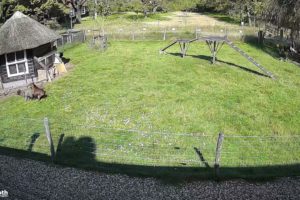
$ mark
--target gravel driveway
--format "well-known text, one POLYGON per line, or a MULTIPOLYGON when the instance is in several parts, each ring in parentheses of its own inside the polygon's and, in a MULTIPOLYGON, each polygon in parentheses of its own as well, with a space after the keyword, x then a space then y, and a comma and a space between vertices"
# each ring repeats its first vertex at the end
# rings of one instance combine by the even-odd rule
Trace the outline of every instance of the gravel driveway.
POLYGON ((85 171, 72 168, 66 168, 51 166, 44 163, 25 159, 21 159, 0 155, 0 191, 6 190, 9 194, 10 199, 102 199, 165 199, 300 199, 300 177, 296 178, 284 178, 274 181, 257 183, 240 180, 218 182, 210 181, 201 181, 186 183, 178 185, 165 184, 158 180, 151 178, 134 178, 124 175, 111 175, 85 171))

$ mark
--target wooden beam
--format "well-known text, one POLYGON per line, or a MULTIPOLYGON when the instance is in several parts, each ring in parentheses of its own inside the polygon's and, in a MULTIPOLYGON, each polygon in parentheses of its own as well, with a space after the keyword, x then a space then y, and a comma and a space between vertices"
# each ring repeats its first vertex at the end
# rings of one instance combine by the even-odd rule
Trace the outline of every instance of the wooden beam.
POLYGON ((41 63, 37 57, 34 57, 34 61, 38 63, 46 72, 47 77, 47 81, 51 82, 51 80, 52 82, 51 77, 49 73, 49 68, 42 63, 41 63))

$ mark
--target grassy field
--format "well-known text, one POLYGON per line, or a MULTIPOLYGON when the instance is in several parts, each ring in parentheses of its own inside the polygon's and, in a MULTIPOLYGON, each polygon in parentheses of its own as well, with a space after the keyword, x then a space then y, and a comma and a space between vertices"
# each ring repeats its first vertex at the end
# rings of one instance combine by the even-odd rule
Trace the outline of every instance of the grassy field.
MULTIPOLYGON (((50 120, 55 146, 59 147, 59 154, 62 162, 69 165, 77 165, 90 168, 101 163, 117 163, 123 165, 187 167, 199 167, 207 169, 213 166, 215 148, 218 132, 223 131, 228 138, 225 138, 221 165, 225 167, 237 167, 248 166, 257 167, 271 165, 298 164, 300 160, 299 134, 300 126, 300 69, 295 65, 275 59, 261 50, 246 44, 237 44, 244 50, 277 76, 278 80, 272 80, 261 75, 258 69, 226 45, 219 54, 217 65, 211 65, 208 48, 204 43, 193 43, 187 57, 183 59, 177 55, 179 47, 171 48, 168 55, 159 55, 158 50, 165 46, 168 42, 112 42, 106 52, 102 53, 89 48, 86 44, 71 46, 64 49, 64 55, 75 67, 65 76, 46 86, 48 97, 39 102, 35 101, 26 102, 18 96, 0 100, 0 146, 27 150, 34 134, 40 135, 33 146, 31 151, 50 154, 44 137, 43 118, 47 116, 50 120), (233 136, 254 136, 260 137, 251 138, 235 137, 233 136)), ((249 173, 255 174, 252 168, 249 173)))
POLYGON ((93 29, 97 28, 104 27, 110 30, 116 29, 125 28, 129 26, 134 27, 139 26, 137 27, 141 27, 144 25, 141 23, 160 21, 168 21, 171 14, 167 13, 160 13, 148 15, 146 18, 141 13, 137 14, 132 12, 128 12, 124 13, 118 13, 110 15, 106 17, 102 17, 100 16, 95 20, 91 17, 84 17, 81 24, 76 24, 75 27, 77 29, 93 29))
POLYGON ((93 18, 89 17, 84 18, 81 24, 74 24, 75 29, 80 29, 89 30, 94 29, 102 31, 112 39, 123 40, 131 40, 134 33, 135 37, 135 40, 162 40, 165 31, 167 34, 167 40, 174 36, 179 37, 185 37, 194 38, 196 29, 203 35, 223 35, 227 33, 230 38, 241 38, 241 30, 244 35, 257 35, 257 28, 245 26, 246 27, 240 27, 238 23, 231 18, 225 15, 208 13, 205 14, 188 12, 188 13, 181 12, 159 13, 150 15, 146 18, 141 14, 137 15, 131 12, 126 13, 119 13, 106 17, 98 17, 95 21, 93 18))

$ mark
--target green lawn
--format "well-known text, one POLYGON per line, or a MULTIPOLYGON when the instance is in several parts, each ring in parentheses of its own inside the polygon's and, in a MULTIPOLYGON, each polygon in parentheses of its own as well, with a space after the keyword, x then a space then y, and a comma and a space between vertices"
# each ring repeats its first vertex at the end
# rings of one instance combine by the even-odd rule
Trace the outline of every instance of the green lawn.
POLYGON ((24 150, 28 149, 28 142, 34 133, 41 134, 33 147, 34 152, 49 153, 43 127, 43 118, 47 116, 50 120, 55 146, 58 146, 60 134, 64 134, 64 139, 60 147, 59 155, 63 163, 93 168, 99 162, 153 166, 205 167, 204 162, 200 162, 194 147, 198 148, 207 162, 212 168, 217 135, 222 130, 226 136, 263 136, 263 138, 225 138, 221 162, 221 166, 234 167, 249 166, 256 167, 270 165, 298 164, 300 160, 299 132, 300 128, 300 69, 295 65, 275 59, 261 50, 246 44, 237 44, 244 50, 277 76, 277 81, 251 72, 245 69, 260 71, 228 46, 223 47, 218 57, 220 61, 215 65, 210 64, 208 47, 203 43, 193 43, 187 57, 183 59, 175 54, 180 47, 173 47, 168 51, 173 54, 161 55, 157 52, 168 42, 148 42, 112 42, 105 53, 95 51, 84 44, 65 48, 64 57, 70 58, 75 67, 64 77, 46 86, 48 97, 39 102, 35 101, 25 102, 21 97, 15 96, 0 101, 0 145, 24 150))

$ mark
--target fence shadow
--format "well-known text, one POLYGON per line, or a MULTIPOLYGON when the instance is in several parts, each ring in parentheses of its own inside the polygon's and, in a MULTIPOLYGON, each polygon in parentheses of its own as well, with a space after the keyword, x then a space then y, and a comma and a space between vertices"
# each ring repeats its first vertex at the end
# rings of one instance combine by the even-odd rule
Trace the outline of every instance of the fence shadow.
MULTIPOLYGON (((96 146, 92 138, 88 137, 83 137, 76 139, 73 137, 68 137, 61 143, 55 159, 55 164, 100 172, 114 174, 123 174, 135 177, 151 177, 156 178, 164 182, 173 183, 179 183, 185 181, 190 181, 214 179, 214 169, 206 166, 204 167, 197 167, 185 167, 154 166, 116 163, 109 163, 96 160, 95 154, 91 153, 90 150, 96 150, 96 146)), ((220 167, 220 176, 217 180, 225 180, 238 178, 242 178, 246 180, 269 180, 277 177, 294 176, 300 176, 300 164, 295 164, 291 165, 280 165, 268 166, 246 167, 220 167)), ((40 153, 25 151, 27 150, 19 150, 6 147, 0 147, 0 154, 4 155, 41 161, 51 164, 51 159, 49 155, 40 153)), ((202 163, 206 160, 200 158, 202 163)))
POLYGON ((204 157, 201 151, 199 151, 201 150, 195 147, 194 148, 194 149, 196 153, 199 157, 200 161, 204 164, 206 168, 210 168, 209 164, 208 163, 204 157))
MULTIPOLYGON (((251 46, 256 48, 257 49, 261 50, 265 53, 271 56, 276 59, 280 59, 281 56, 280 56, 278 48, 275 47, 275 45, 273 46, 262 45, 258 43, 258 38, 257 36, 249 35, 245 35, 243 40, 244 40, 245 43, 251 46)), ((265 40, 267 40, 266 38, 265 40)))
POLYGON ((21 158, 29 159, 46 162, 50 162, 50 156, 46 154, 23 150, 16 149, 14 148, 4 147, 0 146, 0 154, 2 155, 14 157, 21 158))
POLYGON ((35 133, 31 136, 29 145, 27 151, 32 152, 33 147, 36 141, 40 135, 40 133, 35 133))
MULTIPOLYGON (((187 165, 173 167, 171 166, 161 166, 132 164, 124 158, 124 163, 110 162, 101 161, 101 153, 97 147, 93 138, 85 136, 77 138, 73 137, 67 137, 63 134, 61 134, 57 144, 54 145, 57 147, 54 163, 62 166, 75 167, 77 168, 113 174, 123 174, 134 177, 151 177, 156 178, 164 182, 173 183, 179 183, 184 181, 207 180, 216 178, 214 172, 214 168, 209 165, 200 149, 194 147, 194 152, 199 158, 199 166, 185 166, 187 165)), ((294 176, 300 176, 300 163, 296 164, 288 165, 258 166, 248 167, 239 166, 237 167, 220 166, 220 174, 217 180, 222 180, 238 178, 242 178, 248 180, 269 180, 277 177, 294 176)), ((34 152, 32 152, 32 147, 39 135, 38 133, 34 133, 31 137, 31 143, 27 150, 21 150, 0 146, 0 154, 4 155, 41 161, 51 165, 53 164, 50 155, 34 152)))
MULTIPOLYGON (((62 134, 59 140, 55 162, 61 165, 75 167, 90 170, 94 170, 106 173, 119 174, 124 174, 135 177, 152 177, 157 178, 165 182, 180 182, 184 181, 215 179, 214 168, 209 165, 200 149, 194 148, 195 153, 199 158, 199 166, 192 167, 186 166, 170 167, 172 166, 156 166, 132 164, 107 162, 101 161, 101 152, 97 151, 96 142, 90 137, 81 137, 77 139, 73 137, 64 138, 64 134, 62 134)), ((221 165, 219 179, 225 179, 242 178, 250 180, 259 180, 272 179, 276 177, 293 176, 300 176, 300 164, 295 164, 293 165, 261 166, 253 167, 222 167, 221 165)))

